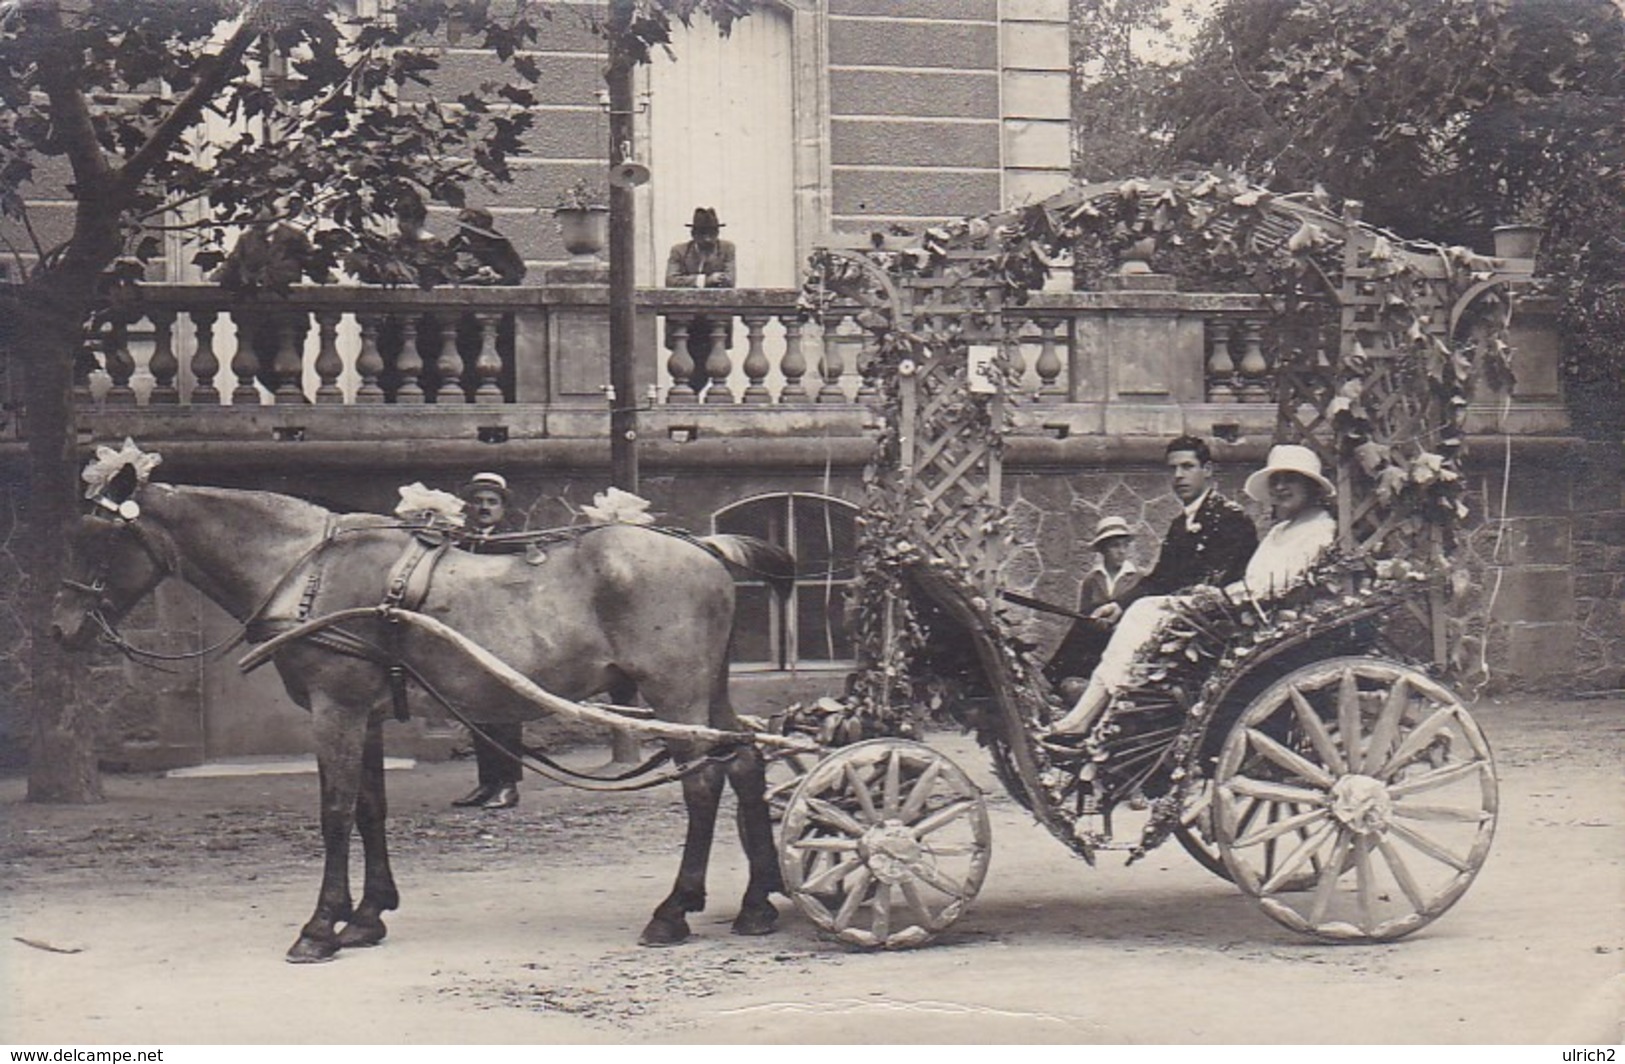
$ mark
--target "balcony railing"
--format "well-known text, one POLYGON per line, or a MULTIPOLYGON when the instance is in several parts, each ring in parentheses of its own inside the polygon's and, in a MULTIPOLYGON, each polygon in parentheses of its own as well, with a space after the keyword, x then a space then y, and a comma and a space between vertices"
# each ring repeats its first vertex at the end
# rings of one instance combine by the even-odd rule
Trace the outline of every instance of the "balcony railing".
MULTIPOLYGON (((608 298, 603 284, 558 284, 509 288, 383 289, 367 286, 301 286, 284 296, 240 297, 212 285, 147 285, 103 317, 88 341, 77 376, 82 418, 94 431, 236 437, 299 427, 331 438, 463 434, 471 423, 536 435, 601 435, 609 404, 608 298)), ((1232 417, 1267 422, 1272 415, 1272 361, 1262 339, 1265 310, 1249 296, 1167 292, 1085 292, 1037 294, 1028 305, 1005 310, 1003 343, 1020 374, 1018 417, 1082 432, 1118 432, 1125 402, 1141 409, 1213 404, 1238 407, 1232 417)), ((702 419, 714 433, 770 432, 760 417, 776 409, 790 423, 860 432, 877 382, 865 377, 867 335, 839 308, 821 324, 801 321, 789 289, 706 290, 643 289, 638 292, 638 406, 676 419, 702 419)))

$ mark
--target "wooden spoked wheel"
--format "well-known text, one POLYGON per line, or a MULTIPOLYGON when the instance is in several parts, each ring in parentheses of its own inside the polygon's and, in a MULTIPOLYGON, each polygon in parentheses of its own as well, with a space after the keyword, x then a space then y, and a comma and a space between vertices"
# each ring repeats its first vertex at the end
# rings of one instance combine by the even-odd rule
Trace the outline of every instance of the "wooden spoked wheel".
POLYGON ((1217 842, 1213 810, 1213 788, 1211 780, 1204 780, 1186 796, 1179 823, 1174 827, 1174 834, 1181 845, 1203 868, 1228 881, 1231 877, 1217 842))
POLYGON ((813 923, 849 943, 863 947, 904 948, 921 945, 957 921, 979 891, 991 856, 991 831, 982 792, 955 764, 926 746, 907 740, 875 739, 842 748, 812 768, 790 799, 781 828, 780 861, 787 894, 813 923))
POLYGON ((1465 891, 1488 855, 1497 816, 1497 785, 1490 747, 1468 711, 1451 692, 1418 670, 1389 660, 1349 657, 1303 666, 1275 683, 1244 711, 1224 742, 1213 784, 1216 840, 1232 879, 1272 918, 1293 929, 1329 941, 1388 941, 1412 933, 1444 913, 1465 891))
POLYGON ((766 791, 765 796, 773 823, 782 822, 783 815, 791 797, 817 758, 816 754, 791 751, 770 757, 766 765, 766 791))

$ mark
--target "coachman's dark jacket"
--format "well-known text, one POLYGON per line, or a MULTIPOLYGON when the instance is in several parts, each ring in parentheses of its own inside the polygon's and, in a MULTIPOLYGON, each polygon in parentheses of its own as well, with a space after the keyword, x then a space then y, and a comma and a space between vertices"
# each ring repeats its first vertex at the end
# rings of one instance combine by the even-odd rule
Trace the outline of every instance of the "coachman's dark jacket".
POLYGON ((1168 595, 1199 585, 1222 587, 1242 578, 1248 562, 1258 545, 1257 530, 1241 506, 1214 491, 1210 492, 1189 524, 1183 511, 1174 518, 1164 538, 1155 567, 1138 584, 1116 598, 1122 606, 1148 595, 1168 595))

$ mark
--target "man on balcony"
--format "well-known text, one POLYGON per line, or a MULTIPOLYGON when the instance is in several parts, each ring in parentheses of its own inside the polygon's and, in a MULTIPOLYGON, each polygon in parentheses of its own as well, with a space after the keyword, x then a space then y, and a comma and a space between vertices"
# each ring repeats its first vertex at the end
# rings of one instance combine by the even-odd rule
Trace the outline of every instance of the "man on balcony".
MULTIPOLYGON (((673 288, 733 288, 735 284, 735 246, 720 238, 721 224, 715 208, 695 208, 690 225, 691 239, 671 247, 666 270, 665 286, 673 288)), ((689 324, 686 349, 694 363, 688 384, 697 395, 709 381, 705 366, 710 353, 713 327, 720 327, 722 348, 731 347, 732 331, 731 316, 720 323, 705 317, 694 317, 689 324)), ((676 342, 673 329, 668 321, 665 346, 673 348, 676 342)))

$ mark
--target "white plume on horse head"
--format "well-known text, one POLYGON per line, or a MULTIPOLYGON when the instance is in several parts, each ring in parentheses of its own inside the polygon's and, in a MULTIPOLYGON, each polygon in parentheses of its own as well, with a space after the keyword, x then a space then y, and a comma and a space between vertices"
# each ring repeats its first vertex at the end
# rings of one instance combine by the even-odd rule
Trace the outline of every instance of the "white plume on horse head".
POLYGON ((105 445, 98 446, 94 458, 86 465, 81 474, 81 478, 86 484, 84 498, 93 499, 102 494, 117 475, 127 466, 133 469, 138 487, 147 483, 153 470, 162 462, 162 456, 155 452, 144 452, 127 436, 122 446, 118 449, 105 445))

